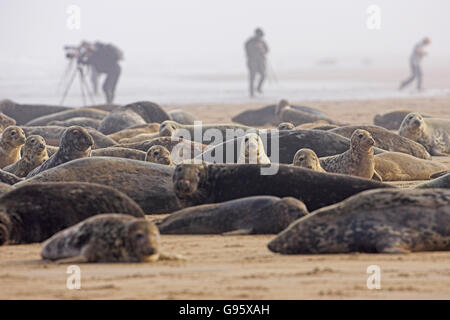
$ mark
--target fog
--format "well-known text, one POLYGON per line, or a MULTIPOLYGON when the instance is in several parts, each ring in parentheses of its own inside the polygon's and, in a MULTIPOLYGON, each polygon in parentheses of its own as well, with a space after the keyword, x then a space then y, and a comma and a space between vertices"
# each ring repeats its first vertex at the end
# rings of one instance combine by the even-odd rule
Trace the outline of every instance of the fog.
POLYGON ((202 0, 177 0, 159 1, 119 0, 115 1, 99 0, 66 1, 60 0, 0 0, 0 67, 8 72, 7 76, 13 76, 17 70, 25 71, 30 69, 58 73, 62 72, 66 62, 62 48, 64 44, 79 44, 81 40, 99 40, 116 44, 125 52, 124 72, 146 74, 183 71, 189 73, 237 73, 245 76, 245 60, 243 44, 257 26, 264 29, 270 49, 268 58, 273 68, 280 72, 309 67, 322 60, 337 61, 344 66, 360 65, 362 60, 386 67, 398 67, 407 70, 408 58, 414 44, 428 34, 432 41, 426 63, 430 66, 450 68, 449 18, 450 0, 381 0, 375 1, 353 0, 278 1, 256 0, 230 0, 224 1, 202 0), (377 5, 381 10, 380 29, 372 30, 367 27, 367 8, 371 5, 377 5), (67 10, 70 5, 77 5, 81 11, 80 29, 71 30, 66 26, 69 15, 67 10))

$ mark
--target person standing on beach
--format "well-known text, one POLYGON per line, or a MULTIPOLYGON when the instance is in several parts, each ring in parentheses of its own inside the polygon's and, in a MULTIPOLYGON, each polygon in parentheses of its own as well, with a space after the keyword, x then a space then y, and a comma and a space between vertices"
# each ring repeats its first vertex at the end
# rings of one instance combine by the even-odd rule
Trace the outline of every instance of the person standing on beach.
POLYGON ((266 43, 263 39, 264 35, 263 31, 259 27, 255 31, 254 36, 245 42, 245 48, 247 59, 247 64, 249 71, 249 88, 250 96, 253 97, 254 95, 254 83, 256 75, 259 74, 260 78, 257 87, 257 91, 262 94, 262 86, 265 79, 266 69, 266 55, 269 49, 266 43))
POLYGON ((417 77, 417 89, 420 90, 422 89, 422 69, 420 64, 422 59, 427 53, 423 50, 426 45, 430 44, 430 40, 427 36, 421 41, 415 45, 412 53, 410 57, 410 61, 411 75, 405 80, 400 84, 399 90, 401 90, 409 84, 412 83, 417 77))

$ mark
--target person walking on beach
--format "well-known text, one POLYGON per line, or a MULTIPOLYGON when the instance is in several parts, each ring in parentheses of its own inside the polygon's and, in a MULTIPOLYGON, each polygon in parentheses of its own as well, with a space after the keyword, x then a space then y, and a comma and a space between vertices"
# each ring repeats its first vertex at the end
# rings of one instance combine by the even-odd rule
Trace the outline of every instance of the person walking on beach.
POLYGON ((405 80, 400 84, 399 90, 401 90, 405 87, 411 83, 417 78, 417 89, 420 90, 422 89, 422 74, 421 61, 423 57, 427 54, 424 50, 424 47, 430 44, 430 40, 427 36, 424 39, 415 45, 412 53, 410 57, 410 61, 411 75, 405 80))
POLYGON ((247 59, 247 66, 249 70, 249 92, 251 97, 255 96, 254 95, 254 82, 257 74, 259 74, 259 81, 257 87, 257 91, 262 94, 262 86, 265 79, 266 71, 266 55, 269 49, 266 43, 263 39, 264 35, 263 31, 259 27, 255 31, 254 36, 245 42, 245 48, 247 59))

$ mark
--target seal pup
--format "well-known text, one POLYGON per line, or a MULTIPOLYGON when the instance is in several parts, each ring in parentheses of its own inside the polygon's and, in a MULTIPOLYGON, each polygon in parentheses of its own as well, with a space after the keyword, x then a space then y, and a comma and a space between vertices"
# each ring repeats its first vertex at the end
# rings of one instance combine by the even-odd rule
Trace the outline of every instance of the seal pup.
POLYGON ((428 180, 433 173, 440 172, 448 169, 446 165, 433 161, 420 159, 407 154, 396 152, 387 152, 375 156, 375 171, 382 177, 383 181, 399 181, 422 180, 428 180))
POLYGON ((349 139, 356 129, 362 129, 368 131, 371 135, 375 142, 374 146, 382 149, 388 151, 405 153, 423 159, 431 160, 431 157, 427 150, 420 144, 407 138, 401 136, 382 127, 367 125, 354 125, 350 126, 346 126, 333 129, 328 131, 344 136, 349 139))
POLYGON ((271 163, 265 152, 263 144, 260 137, 255 133, 247 133, 243 138, 241 142, 240 154, 237 163, 244 164, 248 163, 253 164, 269 164, 271 163))
POLYGON ((99 149, 91 150, 90 155, 92 157, 115 157, 132 159, 136 160, 145 161, 146 153, 142 151, 134 149, 129 148, 117 147, 109 147, 107 148, 103 148, 99 149))
POLYGON ((158 228, 151 222, 145 219, 138 219, 131 216, 119 214, 102 214, 85 220, 69 228, 59 232, 43 243, 41 257, 46 260, 58 261, 61 263, 83 263, 106 262, 147 262, 159 260, 159 244, 160 240, 158 228))
POLYGON ((179 209, 172 182, 172 176, 174 171, 173 167, 135 160, 115 157, 87 157, 73 160, 42 172, 35 176, 19 183, 15 186, 20 186, 26 184, 40 182, 87 182, 96 183, 112 187, 124 193, 134 200, 147 214, 169 213, 179 209))
POLYGON ((171 155, 168 149, 160 145, 156 145, 154 146, 153 146, 147 151, 146 156, 144 161, 161 164, 162 165, 174 166, 173 161, 172 163, 171 155))
MULTIPOLYGON (((376 114, 373 121, 375 125, 383 127, 389 130, 398 130, 402 122, 407 115, 414 111, 404 110, 396 110, 398 111, 394 111, 383 114, 376 114)), ((424 117, 428 117, 430 116, 422 115, 424 117)))
POLYGON ((432 156, 447 156, 450 152, 450 119, 430 118, 424 118, 418 113, 409 113, 404 119, 398 131, 399 135, 410 139, 423 145, 432 156))
POLYGON ((325 117, 292 108, 287 100, 281 99, 276 108, 275 113, 278 118, 280 122, 290 122, 296 126, 307 123, 315 122, 320 120, 328 122, 330 124, 334 123, 329 117, 325 117))
POLYGON ((327 172, 321 167, 319 159, 315 152, 312 150, 307 148, 303 148, 299 150, 295 154, 292 165, 313 170, 319 172, 327 172))
POLYGON ((85 108, 72 108, 72 109, 56 113, 54 113, 36 118, 30 121, 25 124, 27 126, 43 126, 47 125, 53 121, 65 121, 69 119, 74 118, 80 117, 101 120, 110 113, 99 109, 85 108))
POLYGON ((20 150, 25 142, 25 136, 24 132, 20 127, 16 126, 8 126, 2 133, 0 137, 0 168, 3 168, 18 161, 20 158, 20 150))
POLYGON ((76 182, 72 183, 39 183, 20 186, 0 197, 0 215, 4 216, 4 221, 9 220, 3 224, 8 232, 8 243, 12 244, 42 242, 57 232, 73 225, 89 217, 102 213, 120 213, 132 215, 138 217, 145 217, 142 209, 129 197, 113 188, 96 184, 76 182))
POLYGON ((426 251, 445 251, 450 250, 450 190, 440 189, 425 190, 413 189, 381 189, 365 191, 349 198, 337 204, 320 209, 296 221, 269 243, 268 247, 271 251, 283 254, 312 254, 335 253, 364 252, 371 253, 402 253, 426 251))
POLYGON ((320 158, 320 164, 324 170, 328 172, 344 174, 370 179, 376 174, 375 170, 375 166, 373 146, 375 142, 371 135, 367 130, 357 129, 352 133, 350 149, 341 154, 328 157, 320 158))
POLYGON ((294 198, 289 197, 281 199, 276 197, 268 196, 255 196, 225 202, 216 204, 208 204, 187 208, 173 213, 169 216, 156 223, 161 234, 242 234, 276 234, 282 231, 292 222, 308 214, 306 206, 300 201, 294 198))
POLYGON ((4 131, 8 126, 12 126, 16 125, 16 121, 12 118, 0 112, 0 133, 4 131))
POLYGON ((41 165, 30 172, 27 176, 28 179, 44 171, 70 161, 73 160, 85 157, 89 157, 90 153, 90 149, 94 142, 87 130, 79 126, 73 126, 66 129, 61 139, 61 143, 57 152, 41 165))
POLYGON ((123 139, 130 138, 131 138, 137 135, 145 133, 158 133, 160 125, 159 123, 148 123, 144 124, 135 126, 125 129, 119 131, 112 134, 109 134, 108 137, 118 142, 123 139))
POLYGON ((34 169, 39 166, 49 158, 46 148, 45 140, 41 136, 35 135, 27 137, 24 145, 22 148, 22 155, 21 159, 14 163, 4 168, 3 170, 11 173, 19 177, 25 177, 34 169))
POLYGON ((68 127, 76 125, 86 128, 90 127, 96 129, 99 125, 101 121, 101 120, 91 118, 83 117, 76 117, 65 120, 61 121, 55 120, 48 122, 48 125, 60 126, 64 127, 68 127))
POLYGON ((97 130, 106 135, 114 133, 133 126, 156 122, 160 123, 171 118, 158 104, 147 101, 140 101, 116 108, 107 115, 102 121, 97 130))
POLYGON ((318 172, 289 165, 280 164, 276 173, 272 175, 261 175, 261 169, 266 165, 248 164, 181 164, 176 167, 173 177, 173 187, 181 206, 186 207, 196 205, 221 202, 246 197, 260 195, 270 195, 280 197, 294 197, 304 202, 308 209, 312 210, 341 201, 350 196, 365 190, 376 188, 391 188, 392 186, 376 181, 349 176, 318 172))
POLYGON ((1 112, 12 118, 16 121, 16 125, 23 125, 31 120, 41 116, 49 114, 63 111, 71 109, 70 107, 54 106, 49 105, 21 104, 16 103, 8 99, 0 101, 0 112, 1 112))
POLYGON ((448 173, 435 179, 427 182, 422 183, 414 187, 417 188, 442 188, 449 189, 450 187, 450 173, 448 173))

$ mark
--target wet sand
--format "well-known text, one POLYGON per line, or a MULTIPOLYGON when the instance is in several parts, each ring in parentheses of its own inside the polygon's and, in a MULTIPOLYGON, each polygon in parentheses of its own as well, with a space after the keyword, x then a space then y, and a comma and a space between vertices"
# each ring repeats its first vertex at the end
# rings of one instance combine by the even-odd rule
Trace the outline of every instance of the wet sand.
MULTIPOLYGON (((67 266, 40 260, 40 244, 8 246, 0 247, 0 299, 221 299, 450 299, 450 252, 417 253, 402 255, 358 254, 282 256, 270 252, 265 245, 275 236, 174 236, 162 235, 162 250, 186 256, 186 261, 161 261, 154 263, 130 264, 81 264, 81 290, 70 290, 66 288, 67 266), (381 269, 381 290, 369 290, 366 285, 368 275, 366 271, 369 265, 378 265, 381 269)), ((375 114, 401 109, 409 109, 437 116, 450 118, 450 96, 443 97, 400 99, 385 99, 365 101, 311 102, 291 101, 296 104, 304 104, 325 111, 332 117, 349 124, 371 124, 375 114)), ((165 106, 167 110, 183 107, 205 122, 226 123, 235 115, 244 109, 262 107, 261 103, 233 105, 208 104, 179 106, 165 106)), ((450 157, 434 157, 434 160, 450 165, 450 157)), ((398 186, 409 187, 420 182, 396 182, 398 186)))

